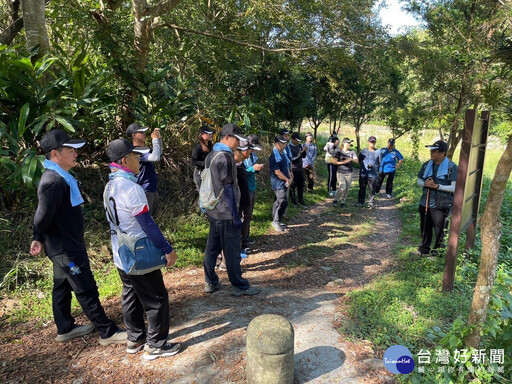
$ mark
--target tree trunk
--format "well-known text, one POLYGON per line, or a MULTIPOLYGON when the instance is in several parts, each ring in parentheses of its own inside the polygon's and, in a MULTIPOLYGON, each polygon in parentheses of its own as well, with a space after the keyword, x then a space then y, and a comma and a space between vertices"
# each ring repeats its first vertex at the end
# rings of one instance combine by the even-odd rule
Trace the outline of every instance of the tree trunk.
POLYGON ((459 128, 460 124, 461 117, 461 113, 463 106, 463 102, 466 95, 466 88, 464 84, 461 87, 461 89, 454 114, 454 115, 450 129, 450 133, 448 146, 447 157, 452 160, 456 148, 461 138, 461 129, 459 128))
POLYGON ((23 19, 19 17, 19 12, 20 0, 7 0, 9 10, 8 21, 8 26, 0 35, 0 44, 10 45, 19 32, 22 30, 24 24, 23 19))
POLYGON ((134 45, 135 53, 134 55, 135 67, 139 72, 143 72, 147 63, 150 43, 150 38, 152 27, 152 17, 147 15, 148 5, 146 0, 133 0, 134 30, 134 45))
POLYGON ((491 291, 493 287, 495 278, 500 243, 501 229, 502 224, 499 218, 501 207, 505 192, 507 183, 512 169, 512 137, 510 135, 507 146, 496 168, 495 174, 492 181, 484 212, 480 221, 482 249, 479 272, 474 292, 471 309, 468 320, 468 325, 475 325, 475 328, 466 340, 467 347, 479 348, 481 336, 480 334, 481 328, 479 324, 485 323, 491 291))
POLYGON ((36 57, 42 57, 49 49, 49 42, 45 19, 45 0, 22 0, 23 20, 26 34, 27 50, 30 51, 37 46, 39 46, 39 51, 36 57))

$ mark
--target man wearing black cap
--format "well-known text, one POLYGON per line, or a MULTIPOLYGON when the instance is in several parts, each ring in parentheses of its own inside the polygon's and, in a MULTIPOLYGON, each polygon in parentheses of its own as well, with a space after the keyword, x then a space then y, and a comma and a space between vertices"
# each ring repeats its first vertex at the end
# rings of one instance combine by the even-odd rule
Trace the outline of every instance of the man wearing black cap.
POLYGON ((423 191, 419 206, 420 220, 420 226, 422 237, 422 241, 418 248, 418 252, 422 255, 429 255, 434 232, 435 240, 433 250, 437 252, 445 247, 444 241, 447 215, 448 217, 453 201, 453 194, 455 189, 457 174, 457 165, 446 157, 448 146, 444 141, 440 140, 431 145, 426 147, 430 149, 430 153, 431 159, 423 164, 417 176, 417 182, 418 186, 422 187, 423 191))
MULTIPOLYGON (((146 195, 149 205, 150 213, 153 218, 156 218, 159 202, 159 200, 157 184, 158 180, 154 162, 159 162, 163 148, 163 144, 160 132, 158 128, 155 128, 151 134, 152 142, 152 147, 148 153, 141 156, 140 161, 140 172, 137 177, 138 179, 138 184, 142 186, 146 195)), ((136 123, 134 123, 129 125, 126 131, 127 136, 132 140, 133 146, 138 147, 144 147, 146 140, 146 132, 150 127, 143 127, 136 123)))
POLYGON ((208 155, 205 161, 205 167, 209 167, 214 192, 219 201, 212 210, 206 210, 211 224, 204 257, 205 285, 205 293, 213 293, 221 288, 221 283, 218 276, 215 272, 215 268, 218 255, 223 252, 229 279, 233 287, 232 295, 236 296, 249 295, 255 295, 259 292, 259 288, 250 285, 248 281, 242 277, 240 248, 242 223, 239 213, 240 192, 237 182, 236 164, 234 154, 240 144, 240 140, 248 140, 241 133, 240 128, 235 124, 226 124, 220 132, 220 142, 215 144, 212 151, 208 155))
POLYGON ((368 140, 368 148, 364 148, 359 154, 358 158, 360 165, 358 202, 355 206, 363 206, 365 202, 367 185, 369 187, 368 208, 373 208, 375 195, 378 192, 377 187, 380 159, 380 151, 376 150, 376 136, 370 136, 368 140))
POLYGON ((107 345, 126 342, 126 332, 120 330, 114 322, 107 317, 99 300, 99 292, 91 270, 84 239, 84 217, 81 206, 84 202, 76 179, 69 173, 70 169, 76 166, 77 150, 85 144, 85 140, 71 139, 63 130, 55 129, 46 133, 41 142, 40 146, 46 157, 44 164, 45 169, 38 187, 38 206, 34 217, 33 238, 30 249, 30 254, 35 256, 42 252, 43 246, 53 265, 53 281, 52 304, 54 319, 57 326, 58 335, 56 341, 61 342, 89 334, 96 328, 100 336, 100 345, 107 345), (87 317, 91 320, 92 324, 76 325, 71 312, 71 292, 73 292, 87 317))
POLYGON ((121 300, 123 316, 127 329, 128 338, 127 343, 127 353, 133 354, 144 349, 143 359, 148 360, 176 355, 179 351, 180 345, 171 343, 167 341, 169 333, 169 308, 168 295, 160 269, 140 275, 128 274, 123 268, 123 264, 119 255, 119 243, 118 230, 131 237, 140 239, 146 237, 165 254, 167 262, 166 266, 170 267, 176 262, 177 255, 150 215, 146 196, 141 186, 137 184, 136 176, 139 172, 139 156, 149 153, 149 149, 142 147, 135 147, 128 140, 116 139, 107 146, 107 156, 111 162, 109 166, 111 171, 104 193, 104 205, 110 226, 111 239, 114 263, 117 268, 123 287, 121 300), (148 321, 147 333, 144 321, 145 314, 148 321))
POLYGON ((395 175, 396 170, 400 167, 404 160, 404 158, 400 152, 395 148, 395 139, 393 138, 388 139, 388 143, 387 147, 381 149, 380 152, 381 160, 379 176, 377 188, 377 192, 379 192, 385 177, 387 177, 386 184, 386 199, 392 199, 393 183, 395 175))
POLYGON ((281 222, 284 213, 288 204, 287 193, 288 188, 292 182, 290 171, 286 157, 285 148, 288 142, 282 134, 275 137, 273 150, 269 158, 269 163, 271 183, 272 188, 276 196, 276 199, 272 208, 272 224, 275 230, 279 232, 282 232, 286 230, 285 226, 281 222))
POLYGON ((298 132, 294 132, 291 136, 291 141, 289 145, 292 157, 291 164, 293 176, 293 180, 290 189, 290 197, 292 202, 295 206, 299 205, 304 208, 308 208, 304 201, 303 194, 304 196, 304 174, 302 165, 302 161, 306 156, 306 148, 301 145, 301 137, 298 132), (297 189, 298 203, 296 197, 296 191, 297 189))

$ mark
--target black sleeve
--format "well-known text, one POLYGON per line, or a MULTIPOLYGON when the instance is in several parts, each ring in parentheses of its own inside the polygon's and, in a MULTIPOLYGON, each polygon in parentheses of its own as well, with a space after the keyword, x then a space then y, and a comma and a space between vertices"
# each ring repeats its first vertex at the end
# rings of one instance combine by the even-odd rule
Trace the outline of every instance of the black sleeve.
POLYGON ((226 152, 221 156, 218 157, 215 165, 216 165, 218 172, 219 177, 223 186, 230 184, 234 184, 233 175, 233 161, 231 161, 230 154, 226 152))
POLYGON ((57 211, 62 203, 66 189, 69 194, 69 190, 67 190, 67 185, 64 180, 61 181, 55 181, 44 185, 39 189, 38 194, 39 201, 34 218, 34 234, 38 233, 39 236, 43 236, 49 231, 57 211))
POLYGON ((200 168, 204 168, 205 166, 205 158, 204 153, 200 144, 199 142, 193 149, 191 158, 193 165, 200 168))

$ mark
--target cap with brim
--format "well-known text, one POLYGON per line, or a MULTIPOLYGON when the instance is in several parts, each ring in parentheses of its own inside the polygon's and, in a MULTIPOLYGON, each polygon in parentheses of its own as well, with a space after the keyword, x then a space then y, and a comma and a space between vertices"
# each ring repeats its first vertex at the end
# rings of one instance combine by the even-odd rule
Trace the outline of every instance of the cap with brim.
POLYGON ((354 141, 348 138, 344 138, 342 141, 342 143, 351 143, 354 141))
POLYGON ((430 150, 438 150, 441 152, 446 152, 448 148, 448 147, 447 143, 441 140, 437 141, 432 145, 428 145, 424 147, 426 147, 430 150))
POLYGON ((134 147, 130 141, 123 139, 116 139, 111 142, 108 146, 106 151, 109 161, 115 162, 121 159, 131 153, 144 154, 148 153, 149 149, 145 147, 134 147))
POLYGON ((71 139, 67 134, 67 133, 59 129, 53 129, 45 134, 41 141, 40 146, 43 153, 48 153, 55 149, 63 147, 69 147, 77 149, 86 144, 86 140, 78 139, 71 139))
POLYGON ((222 128, 220 133, 221 137, 228 136, 236 137, 240 140, 248 140, 248 138, 242 135, 240 128, 235 124, 233 123, 229 123, 231 124, 227 124, 222 128))
POLYGON ((148 127, 143 127, 136 123, 131 123, 127 128, 126 132, 127 136, 131 137, 134 133, 140 132, 144 132, 148 130, 150 128, 148 127))
POLYGON ((286 135, 290 133, 291 132, 287 129, 281 129, 279 133, 281 135, 286 135))
POLYGON ((375 136, 370 136, 368 140, 368 142, 376 142, 377 140, 375 136))
POLYGON ((298 141, 299 142, 303 141, 301 139, 301 138, 300 134, 298 132, 294 132, 293 134, 292 132, 291 138, 298 141))
POLYGON ((288 140, 285 139, 283 135, 277 135, 274 140, 275 143, 279 142, 284 143, 288 143, 288 140))
POLYGON ((389 140, 388 138, 388 144, 391 145, 395 145, 395 140, 394 138, 390 138, 389 140))
POLYGON ((248 137, 248 140, 250 144, 252 147, 252 149, 257 150, 259 151, 263 149, 262 145, 259 142, 258 136, 254 134, 250 134, 248 137))
POLYGON ((213 132, 209 126, 205 125, 204 125, 200 127, 200 131, 198 131, 202 134, 213 134, 213 132))

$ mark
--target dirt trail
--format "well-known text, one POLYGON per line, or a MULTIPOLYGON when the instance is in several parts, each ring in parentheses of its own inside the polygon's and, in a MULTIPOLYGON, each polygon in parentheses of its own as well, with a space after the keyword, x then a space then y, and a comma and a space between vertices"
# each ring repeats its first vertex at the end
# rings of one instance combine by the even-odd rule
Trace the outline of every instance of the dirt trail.
MULTIPOLYGON (((292 323, 295 331, 295 383, 377 383, 392 380, 391 376, 384 368, 367 366, 362 360, 374 357, 371 348, 361 343, 355 344, 347 340, 337 331, 336 326, 345 316, 343 304, 344 294, 366 284, 391 266, 392 250, 401 226, 392 200, 379 200, 377 209, 351 207, 347 209, 333 208, 329 199, 306 210, 300 211, 288 223, 290 231, 281 235, 272 230, 257 240, 255 251, 243 264, 244 275, 251 283, 262 288, 261 294, 253 297, 234 297, 230 295, 230 288, 226 273, 219 273, 224 288, 210 295, 203 293, 204 277, 202 269, 193 268, 165 273, 165 281, 169 291, 171 307, 171 338, 182 343, 183 351, 175 357, 146 362, 142 360, 141 355, 126 355, 124 346, 100 347, 94 334, 80 340, 59 344, 54 341, 54 327, 52 323, 43 329, 25 325, 20 329, 4 328, 0 350, 0 382, 105 383, 245 383, 245 340, 247 324, 256 316, 267 313, 283 315, 292 323)), ((107 313, 121 325, 122 321, 119 297, 105 303, 107 313)), ((82 315, 78 321, 85 322, 82 315)))

